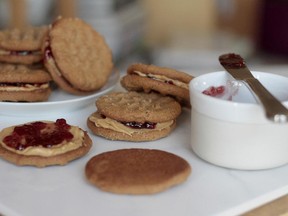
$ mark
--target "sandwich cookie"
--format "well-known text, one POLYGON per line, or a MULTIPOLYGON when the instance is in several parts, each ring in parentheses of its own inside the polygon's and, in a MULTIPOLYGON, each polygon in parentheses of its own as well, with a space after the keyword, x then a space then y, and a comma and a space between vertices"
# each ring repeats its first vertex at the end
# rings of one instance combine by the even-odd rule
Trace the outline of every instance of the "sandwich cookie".
POLYGON ((191 172, 191 168, 188 162, 182 158, 174 154, 165 151, 153 149, 122 149, 103 153, 102 153, 91 158, 86 165, 85 170, 86 177, 90 183, 104 191, 120 194, 154 194, 166 190, 171 187, 185 182, 191 172))
POLYGON ((43 38, 46 33, 48 29, 45 25, 44 27, 31 27, 23 29, 6 29, 0 32, 0 61, 10 63, 30 64, 42 61, 41 45, 42 47, 43 38))
POLYGON ((52 80, 49 74, 43 67, 41 64, 25 65, 16 64, 0 63, 0 101, 23 102, 28 102, 47 101, 51 93, 50 82, 52 80))
POLYGON ((88 126, 94 134, 112 140, 141 141, 149 141, 159 139, 168 135, 176 127, 176 118, 181 114, 181 106, 177 101, 170 97, 166 97, 159 94, 153 93, 148 94, 135 92, 114 92, 100 97, 96 102, 97 111, 89 116, 87 120, 87 124, 88 126))
POLYGON ((43 167, 51 165, 64 165, 71 161, 84 155, 91 149, 92 142, 87 133, 78 127, 67 124, 65 119, 57 119, 56 122, 48 121, 40 121, 32 122, 21 125, 12 126, 4 129, 0 132, 0 157, 19 166, 28 165, 39 167, 43 167))
POLYGON ((171 96, 178 100, 182 105, 186 107, 190 107, 189 84, 193 77, 186 73, 172 69, 163 67, 159 67, 154 65, 149 65, 138 63, 140 64, 134 64, 128 67, 127 71, 127 75, 123 76, 121 80, 121 85, 129 91, 143 91, 147 93, 153 91, 155 91, 163 95, 171 96))
POLYGON ((58 85, 62 89, 72 94, 79 95, 83 95, 92 93, 104 86, 107 82, 113 67, 112 54, 110 49, 102 36, 89 25, 83 21, 77 18, 58 18, 50 27, 43 45, 42 50, 44 53, 44 64, 50 73, 53 79, 58 85))

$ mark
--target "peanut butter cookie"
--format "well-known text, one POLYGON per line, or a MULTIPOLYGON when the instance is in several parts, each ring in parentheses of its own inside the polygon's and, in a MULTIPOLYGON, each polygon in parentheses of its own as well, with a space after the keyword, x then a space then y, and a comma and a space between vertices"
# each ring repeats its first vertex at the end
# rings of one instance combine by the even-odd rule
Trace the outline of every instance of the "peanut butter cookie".
POLYGON ((4 129, 0 132, 0 157, 10 162, 20 166, 29 165, 39 167, 43 167, 51 165, 64 165, 74 159, 82 157, 91 149, 92 141, 86 132, 81 129, 81 128, 67 124, 65 119, 57 119, 56 122, 48 121, 40 121, 32 122, 21 125, 12 126, 4 129))
POLYGON ((44 66, 40 64, 26 65, 16 64, 0 63, 0 101, 23 102, 30 102, 47 101, 51 93, 50 82, 52 80, 50 74, 42 67, 44 66))
POLYGON ((44 36, 48 29, 47 25, 42 27, 31 27, 23 29, 7 29, 0 31, 0 61, 10 63, 30 64, 40 62, 42 58, 41 48, 44 36))
POLYGON ((181 112, 181 106, 177 101, 170 97, 166 97, 159 94, 153 93, 148 94, 135 92, 114 92, 100 97, 96 102, 97 111, 89 116, 87 120, 87 124, 88 126, 94 134, 113 140, 140 141, 149 141, 159 139, 168 135, 176 127, 176 120, 181 112))
POLYGON ((59 18, 51 25, 48 32, 44 43, 43 44, 42 51, 44 54, 44 63, 51 75, 53 79, 58 85, 62 89, 72 94, 81 95, 90 94, 98 90, 106 84, 113 69, 112 54, 110 49, 101 35, 88 24, 77 18, 59 18))
POLYGON ((193 77, 187 73, 168 68, 155 66, 156 65, 149 65, 138 63, 139 64, 134 64, 128 67, 127 71, 127 75, 121 79, 121 85, 129 91, 143 91, 147 93, 152 92, 150 91, 155 91, 163 95, 173 96, 177 100, 185 107, 190 107, 189 84, 193 77))

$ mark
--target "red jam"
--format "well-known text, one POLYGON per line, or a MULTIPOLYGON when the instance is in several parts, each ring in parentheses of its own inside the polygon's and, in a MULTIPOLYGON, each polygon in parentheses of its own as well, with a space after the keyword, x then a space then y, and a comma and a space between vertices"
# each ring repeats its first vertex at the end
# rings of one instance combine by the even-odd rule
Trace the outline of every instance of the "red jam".
MULTIPOLYGON (((168 84, 174 85, 174 82, 171 80, 167 81, 163 81, 168 84)), ((158 80, 152 76, 148 75, 146 76, 151 79, 158 80)))
POLYGON ((215 97, 223 94, 225 90, 225 87, 224 86, 220 86, 216 87, 212 86, 210 87, 207 89, 206 89, 202 92, 203 94, 215 97))
POLYGON ((241 56, 233 53, 231 53, 226 56, 228 57, 224 56, 226 57, 220 59, 221 64, 224 66, 232 68, 239 68, 246 67, 245 62, 241 56))
POLYGON ((45 49, 44 53, 45 57, 45 59, 49 59, 54 57, 53 56, 52 50, 50 46, 47 46, 45 49))
POLYGON ((166 81, 164 82, 172 85, 174 85, 173 81, 169 80, 170 81, 166 81))
POLYGON ((69 141, 73 139, 73 134, 68 131, 72 127, 67 124, 65 119, 57 119, 55 123, 49 124, 39 121, 15 127, 11 135, 4 137, 3 141, 6 145, 16 150, 23 150, 29 147, 35 147, 39 146, 49 148, 53 146, 61 143, 66 140, 69 141))
POLYGON ((103 119, 106 119, 106 116, 102 114, 100 114, 103 119))
MULTIPOLYGON (((154 129, 156 128, 156 124, 158 123, 145 122, 143 123, 135 122, 136 121, 130 122, 125 122, 121 121, 123 122, 119 122, 126 126, 134 129, 154 129)), ((101 113, 101 116, 104 120, 106 117, 106 116, 102 114, 101 113)))
POLYGON ((126 126, 127 126, 134 129, 155 129, 156 125, 156 123, 146 122, 142 123, 136 122, 120 122, 123 124, 126 126))

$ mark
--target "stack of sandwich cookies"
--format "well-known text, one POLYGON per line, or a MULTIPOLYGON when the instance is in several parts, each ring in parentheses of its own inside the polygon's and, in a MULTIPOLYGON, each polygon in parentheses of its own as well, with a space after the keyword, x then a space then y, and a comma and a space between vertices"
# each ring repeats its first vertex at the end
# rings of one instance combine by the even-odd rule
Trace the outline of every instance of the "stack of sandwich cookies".
POLYGON ((50 85, 51 77, 46 71, 41 64, 37 65, 36 64, 32 65, 24 65, 16 64, 0 63, 0 101, 26 102, 30 102, 45 101, 47 100, 51 93, 51 89, 50 85))
POLYGON ((43 38, 46 33, 48 28, 45 26, 41 27, 30 27, 23 29, 7 29, 0 32, 0 61, 2 62, 22 64, 31 64, 39 62, 42 60, 41 45, 42 47, 43 38))
POLYGON ((51 75, 53 79, 58 85, 62 89, 72 94, 83 95, 92 93, 98 90, 104 86, 108 80, 113 68, 112 54, 110 49, 102 36, 89 25, 83 21, 77 18, 58 18, 50 27, 42 47, 42 51, 44 56, 44 63, 51 75))
POLYGON ((89 25, 80 19, 74 18, 58 18, 51 26, 35 27, 30 27, 23 29, 8 29, 0 31, 0 72, 6 74, 4 78, 0 77, 1 88, 0 97, 0 101, 13 101, 22 102, 43 101, 48 100, 51 90, 48 82, 52 80, 61 88, 69 93, 77 95, 84 95, 93 93, 101 88, 107 83, 113 68, 112 53, 102 36, 89 25), (39 78, 39 69, 38 64, 42 65, 40 77, 49 77, 49 79, 39 78), (37 93, 34 98, 29 94, 28 98, 26 97, 28 93, 37 93), (13 78, 10 74, 12 67, 15 72, 13 78), (38 72, 34 73, 35 64, 37 64, 38 72), (25 69, 25 75, 21 72, 24 67, 25 69), (21 92, 25 93, 20 97, 21 92), (20 77, 16 77, 19 73, 20 77))
POLYGON ((187 73, 168 68, 155 66, 156 65, 149 65, 138 63, 140 64, 134 64, 130 66, 127 70, 127 74, 121 80, 121 85, 129 91, 143 91, 147 93, 153 91, 157 92, 163 95, 171 96, 178 100, 182 105, 186 107, 190 107, 189 84, 193 77, 187 73))
POLYGON ((118 150, 102 153, 91 158, 86 165, 85 170, 86 177, 90 183, 104 191, 120 194, 152 194, 164 191, 171 187, 185 182, 191 172, 191 168, 188 162, 182 158, 174 154, 165 151, 153 149, 121 149, 123 150, 118 150))
POLYGON ((42 55, 41 48, 44 36, 46 33, 48 28, 44 26, 42 27, 28 27, 24 29, 6 29, 0 32, 0 101, 19 102, 34 102, 47 101, 51 93, 50 83, 52 79, 48 72, 46 70, 41 62, 42 60, 42 55))
POLYGON ((12 163, 20 166, 29 165, 39 167, 44 167, 52 165, 64 165, 71 161, 84 156, 90 149, 92 145, 92 141, 88 135, 87 132, 78 127, 67 124, 65 119, 57 119, 56 122, 48 121, 40 121, 32 122, 21 125, 16 125, 3 129, 0 133, 0 157, 12 163))
POLYGON ((89 116, 87 120, 87 124, 91 131, 96 135, 112 140, 141 141, 149 141, 159 139, 168 135, 176 127, 176 120, 181 112, 181 106, 177 101, 170 97, 166 97, 155 93, 146 94, 148 93, 128 92, 114 92, 100 97, 96 102, 97 111, 89 116))

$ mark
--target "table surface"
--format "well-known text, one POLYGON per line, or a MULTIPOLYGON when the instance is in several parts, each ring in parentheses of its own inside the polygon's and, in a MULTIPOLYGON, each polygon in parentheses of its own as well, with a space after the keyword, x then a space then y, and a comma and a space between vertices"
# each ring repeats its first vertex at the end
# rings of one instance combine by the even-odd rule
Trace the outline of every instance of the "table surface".
POLYGON ((272 216, 270 215, 279 216, 287 216, 288 214, 288 195, 285 195, 285 196, 278 198, 277 199, 272 201, 248 212, 242 215, 245 216, 259 216, 257 215, 266 216, 272 216))
POLYGON ((95 214, 104 215, 132 215, 136 216, 159 215, 199 215, 239 215, 288 193, 288 165, 272 169, 259 171, 245 171, 229 169, 215 166, 204 161, 195 155, 190 146, 190 124, 191 118, 189 109, 184 109, 177 122, 177 127, 169 136, 162 139, 150 142, 142 142, 138 143, 119 141, 111 141, 92 135, 86 125, 86 118, 97 109, 92 103, 80 110, 65 112, 65 108, 58 114, 50 114, 21 117, 1 116, 1 129, 16 124, 37 120, 55 120, 59 118, 65 118, 69 124, 76 125, 88 131, 93 141, 93 147, 87 155, 64 166, 53 166, 45 168, 25 167, 16 166, 0 159, 0 213, 11 216, 56 215, 90 215, 95 214), (84 173, 84 167, 88 160, 95 155, 103 152, 124 148, 140 148, 159 149, 174 153, 186 159, 192 167, 192 173, 186 182, 161 193, 150 195, 118 195, 101 191, 87 182, 84 173))

